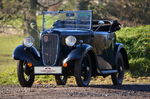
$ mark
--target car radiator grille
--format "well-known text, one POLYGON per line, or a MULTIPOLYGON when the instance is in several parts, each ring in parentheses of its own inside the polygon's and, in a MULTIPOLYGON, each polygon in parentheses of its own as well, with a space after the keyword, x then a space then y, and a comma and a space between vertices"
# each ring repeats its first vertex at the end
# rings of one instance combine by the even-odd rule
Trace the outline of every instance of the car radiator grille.
POLYGON ((42 36, 42 56, 44 65, 47 65, 51 66, 56 64, 58 54, 59 48, 59 39, 58 35, 54 34, 46 34, 42 36))

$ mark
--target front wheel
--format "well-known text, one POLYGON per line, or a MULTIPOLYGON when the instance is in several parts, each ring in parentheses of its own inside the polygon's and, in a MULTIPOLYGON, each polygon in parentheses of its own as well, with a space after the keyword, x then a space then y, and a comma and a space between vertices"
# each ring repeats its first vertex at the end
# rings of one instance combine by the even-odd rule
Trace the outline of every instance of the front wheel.
POLYGON ((75 64, 74 73, 77 84, 79 87, 84 87, 89 85, 91 78, 91 71, 92 67, 91 60, 89 54, 85 54, 87 55, 84 55, 81 59, 76 61, 75 64))
POLYGON ((28 67, 26 62, 20 60, 18 63, 17 70, 17 74, 19 82, 22 87, 31 87, 34 81, 35 75, 34 77, 33 68, 28 67))
POLYGON ((118 72, 111 75, 112 81, 114 86, 115 85, 122 85, 122 84, 124 77, 124 62, 122 54, 119 52, 117 55, 116 60, 116 64, 118 72))
POLYGON ((65 75, 55 75, 55 78, 57 85, 65 85, 67 81, 67 76, 65 75))

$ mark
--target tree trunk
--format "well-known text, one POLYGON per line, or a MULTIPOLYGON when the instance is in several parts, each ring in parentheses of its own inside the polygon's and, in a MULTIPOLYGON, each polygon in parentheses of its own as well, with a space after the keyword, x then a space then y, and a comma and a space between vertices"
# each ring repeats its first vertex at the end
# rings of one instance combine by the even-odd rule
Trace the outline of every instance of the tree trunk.
POLYGON ((39 49, 39 33, 37 31, 37 26, 36 24, 34 28, 29 27, 31 26, 29 25, 33 22, 34 23, 36 23, 36 14, 37 4, 37 0, 26 0, 28 7, 26 11, 24 11, 24 24, 25 28, 24 26, 25 32, 28 32, 35 40, 34 45, 35 43, 35 47, 39 49))
POLYGON ((88 6, 91 0, 78 0, 78 7, 76 7, 80 10, 88 10, 88 6))
POLYGON ((3 7, 3 5, 2 0, 0 0, 0 9, 4 8, 3 7))

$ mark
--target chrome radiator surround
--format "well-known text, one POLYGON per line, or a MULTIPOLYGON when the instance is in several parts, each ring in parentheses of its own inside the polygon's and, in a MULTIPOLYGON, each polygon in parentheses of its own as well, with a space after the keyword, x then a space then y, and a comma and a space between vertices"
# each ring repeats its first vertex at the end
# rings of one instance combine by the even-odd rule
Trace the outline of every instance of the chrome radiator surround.
POLYGON ((56 63, 58 58, 59 50, 59 36, 56 34, 45 34, 43 35, 42 36, 42 54, 43 64, 47 66, 54 66, 56 63))

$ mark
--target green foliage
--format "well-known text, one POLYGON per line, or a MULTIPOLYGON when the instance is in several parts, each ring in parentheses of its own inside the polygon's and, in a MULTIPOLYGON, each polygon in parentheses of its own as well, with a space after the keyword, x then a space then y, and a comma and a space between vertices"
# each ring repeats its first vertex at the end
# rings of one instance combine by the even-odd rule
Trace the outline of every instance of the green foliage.
POLYGON ((149 17, 150 15, 150 9, 149 4, 150 6, 150 0, 66 0, 66 1, 65 5, 62 5, 61 9, 66 10, 93 10, 94 18, 97 19, 102 19, 100 18, 107 19, 115 19, 119 20, 123 23, 128 26, 135 26, 139 25, 144 24, 146 25, 150 23, 149 17))
POLYGON ((6 22, 10 20, 14 20, 12 19, 16 20, 15 19, 20 17, 19 11, 22 9, 21 5, 18 0, 1 0, 1 4, 0 7, 1 5, 0 12, 0 21, 2 21, 6 22))
POLYGON ((78 0, 78 4, 77 8, 80 10, 87 10, 88 9, 88 5, 91 4, 89 3, 93 1, 91 0, 78 0))
POLYGON ((38 15, 40 16, 37 16, 37 26, 39 31, 43 30, 42 29, 42 15, 38 15))
POLYGON ((119 0, 121 1, 115 0, 109 0, 109 2, 105 3, 105 8, 107 13, 110 13, 108 14, 109 16, 107 17, 115 19, 122 21, 125 25, 132 26, 138 25, 141 24, 149 24, 150 22, 149 17, 148 17, 150 14, 150 8, 149 10, 150 1, 148 0, 119 0))
POLYGON ((77 10, 76 7, 77 9, 76 4, 76 0, 66 0, 67 3, 63 5, 58 9, 63 10, 77 10))
POLYGON ((132 75, 135 76, 143 75, 147 76, 150 75, 150 46, 149 41, 150 43, 150 25, 146 25, 146 26, 135 27, 129 28, 127 27, 122 29, 121 31, 117 32, 118 42, 119 42, 123 43, 128 53, 129 60, 130 64, 130 70, 132 75))
POLYGON ((89 5, 89 9, 93 11, 93 19, 98 19, 96 20, 101 19, 107 19, 108 17, 108 12, 105 6, 101 4, 96 5, 98 4, 95 3, 93 2, 89 5))
POLYGON ((5 23, 6 26, 8 26, 8 25, 18 29, 22 28, 23 30, 22 24, 23 26, 22 22, 24 21, 20 18, 16 18, 16 19, 9 20, 6 22, 5 23))
POLYGON ((66 0, 64 4, 65 5, 63 5, 58 9, 63 10, 88 10, 88 8, 92 1, 93 3, 93 0, 66 0))

